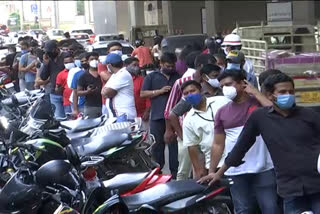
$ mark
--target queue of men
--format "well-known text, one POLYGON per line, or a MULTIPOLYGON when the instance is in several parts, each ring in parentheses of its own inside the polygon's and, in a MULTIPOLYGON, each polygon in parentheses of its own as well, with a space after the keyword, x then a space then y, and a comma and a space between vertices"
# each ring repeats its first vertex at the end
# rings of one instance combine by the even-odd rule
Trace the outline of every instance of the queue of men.
POLYGON ((258 88, 258 82, 251 63, 241 51, 241 41, 239 36, 232 34, 226 36, 222 44, 222 51, 215 50, 210 41, 206 41, 208 51, 186 46, 181 52, 180 56, 165 52, 156 57, 159 62, 159 67, 144 77, 141 74, 141 68, 155 62, 150 50, 140 41, 132 57, 122 61, 121 44, 115 41, 108 44, 106 61, 99 62, 99 53, 62 49, 54 39, 46 42, 43 49, 43 55, 38 54, 36 43, 21 39, 19 43, 22 49, 21 55, 15 57, 13 64, 18 62, 19 85, 21 90, 44 87, 55 109, 55 118, 64 120, 69 114, 76 118, 80 113, 89 118, 94 118, 106 114, 122 121, 132 120, 136 117, 142 117, 145 127, 154 135, 156 143, 151 153, 162 169, 165 163, 165 146, 169 147, 169 168, 174 179, 180 180, 193 178, 202 183, 212 184, 224 176, 230 177, 235 183, 230 187, 235 214, 257 213, 257 208, 264 214, 299 214, 305 211, 320 213, 320 163, 319 159, 320 147, 320 116, 310 109, 296 106, 294 84, 290 77, 278 70, 268 70, 259 75, 260 92, 258 88))

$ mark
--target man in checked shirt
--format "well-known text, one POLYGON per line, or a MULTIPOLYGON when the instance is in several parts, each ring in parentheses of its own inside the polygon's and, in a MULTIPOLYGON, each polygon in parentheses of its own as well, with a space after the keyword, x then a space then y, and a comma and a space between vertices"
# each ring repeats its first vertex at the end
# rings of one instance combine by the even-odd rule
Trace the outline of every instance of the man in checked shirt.
POLYGON ((187 147, 183 146, 182 139, 182 125, 183 117, 180 117, 180 122, 178 116, 168 118, 172 110, 180 100, 182 96, 181 85, 185 82, 189 80, 195 80, 200 83, 201 79, 200 70, 205 64, 215 64, 216 61, 213 55, 207 54, 201 54, 196 57, 195 64, 196 71, 191 76, 183 77, 177 80, 174 84, 171 90, 167 104, 165 109, 164 116, 166 120, 166 131, 164 137, 166 143, 174 142, 176 137, 178 142, 178 158, 179 164, 177 176, 177 180, 187 179, 189 175, 192 165, 189 156, 187 147))

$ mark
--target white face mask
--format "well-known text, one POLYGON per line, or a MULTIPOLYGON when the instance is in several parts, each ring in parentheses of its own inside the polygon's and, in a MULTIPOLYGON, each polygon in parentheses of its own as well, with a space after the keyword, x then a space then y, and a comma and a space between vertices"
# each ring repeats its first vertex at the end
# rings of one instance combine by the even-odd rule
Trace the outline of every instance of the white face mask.
POLYGON ((205 76, 209 79, 207 81, 212 87, 217 88, 221 85, 220 84, 218 80, 219 79, 214 78, 216 79, 210 79, 207 75, 205 76))
POLYGON ((116 50, 109 53, 114 53, 120 56, 122 56, 122 51, 120 50, 116 50))
POLYGON ((97 68, 98 64, 98 60, 92 60, 89 62, 89 66, 93 68, 97 68))
POLYGON ((75 64, 73 63, 66 63, 68 64, 64 64, 65 68, 68 70, 69 70, 75 67, 75 64))
POLYGON ((235 87, 233 86, 223 86, 223 88, 222 88, 224 96, 232 100, 237 96, 237 92, 235 87))

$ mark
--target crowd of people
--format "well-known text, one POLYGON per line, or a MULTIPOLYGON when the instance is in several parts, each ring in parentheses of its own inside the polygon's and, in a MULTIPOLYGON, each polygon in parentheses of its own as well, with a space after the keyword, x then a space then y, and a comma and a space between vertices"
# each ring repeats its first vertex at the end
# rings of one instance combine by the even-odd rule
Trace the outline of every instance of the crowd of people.
POLYGON ((153 158, 162 168, 165 163, 165 145, 169 147, 169 168, 174 179, 180 180, 192 178, 197 179, 202 183, 212 183, 224 176, 232 178, 234 183, 230 188, 236 214, 253 213, 258 206, 262 213, 274 214, 283 213, 300 213, 311 209, 315 213, 320 213, 320 199, 319 148, 320 116, 312 110, 295 105, 294 82, 290 77, 278 70, 268 70, 260 74, 258 81, 252 64, 241 51, 241 40, 238 35, 229 34, 219 46, 213 38, 208 38, 205 42, 206 49, 202 50, 192 45, 185 46, 177 57, 175 53, 161 52, 159 36, 152 49, 145 47, 143 41, 138 41, 131 57, 122 60, 122 45, 117 42, 109 42, 107 49, 107 57, 103 62, 99 62, 99 53, 90 52, 63 45, 53 40, 47 41, 41 50, 36 41, 24 38, 19 41, 21 52, 10 58, 10 64, 17 89, 25 89, 44 88, 55 108, 55 118, 63 120, 69 115, 75 118, 82 114, 90 119, 106 114, 110 117, 116 117, 118 121, 132 120, 136 117, 141 117, 146 128, 154 135, 156 143, 152 151, 153 158), (141 70, 152 65, 155 70, 143 76, 141 70))

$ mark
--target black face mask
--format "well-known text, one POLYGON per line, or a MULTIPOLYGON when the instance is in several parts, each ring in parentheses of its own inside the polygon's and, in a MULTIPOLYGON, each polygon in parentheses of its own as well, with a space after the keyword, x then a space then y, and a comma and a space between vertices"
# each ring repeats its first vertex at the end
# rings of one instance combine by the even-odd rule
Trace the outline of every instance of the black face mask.
POLYGON ((172 75, 175 71, 175 69, 162 68, 161 70, 164 74, 168 75, 172 75))
POLYGON ((48 55, 51 59, 55 59, 58 55, 59 53, 55 51, 56 52, 49 52, 47 53, 48 55))
POLYGON ((89 69, 89 64, 87 63, 81 63, 81 67, 86 70, 89 69))

